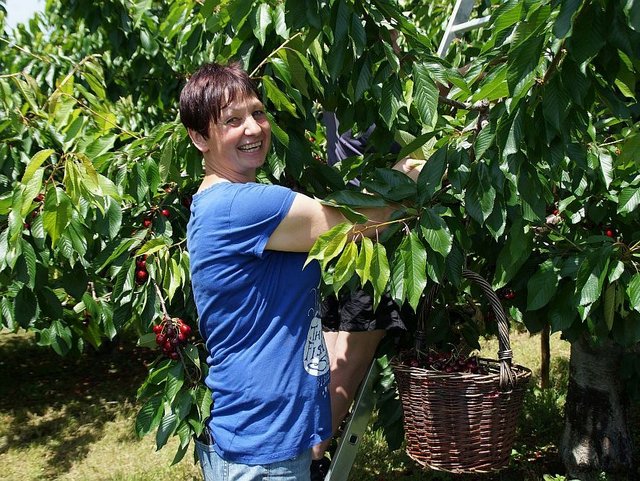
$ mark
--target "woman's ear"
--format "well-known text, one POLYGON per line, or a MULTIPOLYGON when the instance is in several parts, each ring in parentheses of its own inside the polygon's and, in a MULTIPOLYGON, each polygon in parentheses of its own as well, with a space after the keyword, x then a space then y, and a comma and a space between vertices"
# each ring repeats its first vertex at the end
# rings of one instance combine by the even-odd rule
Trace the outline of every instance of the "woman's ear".
POLYGON ((194 145, 197 149, 203 153, 207 152, 210 149, 207 143, 207 139, 200 133, 192 129, 188 129, 188 133, 191 140, 194 145))

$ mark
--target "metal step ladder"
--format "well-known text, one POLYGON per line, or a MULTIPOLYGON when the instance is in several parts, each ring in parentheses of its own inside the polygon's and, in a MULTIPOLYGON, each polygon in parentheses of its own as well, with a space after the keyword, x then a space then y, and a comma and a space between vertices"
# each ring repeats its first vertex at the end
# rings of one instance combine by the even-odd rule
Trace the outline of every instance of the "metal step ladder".
MULTIPOLYGON (((358 449, 372 413, 375 406, 376 398, 373 388, 380 371, 376 359, 374 358, 359 388, 353 403, 346 425, 340 438, 324 481, 347 481, 357 453, 358 449)), ((457 0, 437 52, 438 56, 443 57, 456 35, 486 25, 490 20, 490 16, 469 20, 475 0, 457 0)))

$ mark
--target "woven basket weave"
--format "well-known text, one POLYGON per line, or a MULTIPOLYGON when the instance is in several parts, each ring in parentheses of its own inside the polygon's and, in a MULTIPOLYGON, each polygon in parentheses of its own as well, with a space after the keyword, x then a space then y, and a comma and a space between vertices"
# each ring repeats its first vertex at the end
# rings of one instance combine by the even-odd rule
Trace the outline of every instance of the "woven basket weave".
POLYGON ((464 270, 462 276, 479 285, 490 304, 498 322, 499 340, 498 360, 480 359, 479 363, 487 374, 477 374, 458 372, 447 373, 425 368, 407 366, 395 359, 392 364, 399 391, 404 413, 404 424, 407 454, 418 463, 432 469, 456 473, 484 473, 499 470, 508 463, 515 436, 517 421, 521 408, 525 389, 531 375, 531 371, 521 366, 511 364, 512 354, 510 347, 508 321, 498 297, 485 280, 472 271, 464 270))

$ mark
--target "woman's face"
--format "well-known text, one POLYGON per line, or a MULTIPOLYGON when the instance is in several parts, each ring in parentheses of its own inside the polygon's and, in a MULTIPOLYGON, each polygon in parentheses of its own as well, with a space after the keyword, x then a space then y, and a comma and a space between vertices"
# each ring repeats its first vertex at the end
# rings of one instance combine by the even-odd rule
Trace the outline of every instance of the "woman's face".
POLYGON ((207 142, 212 160, 222 173, 232 172, 236 174, 254 176, 255 170, 263 164, 270 147, 271 133, 271 127, 264 110, 264 106, 258 98, 251 96, 237 99, 222 109, 218 122, 210 125, 207 142))

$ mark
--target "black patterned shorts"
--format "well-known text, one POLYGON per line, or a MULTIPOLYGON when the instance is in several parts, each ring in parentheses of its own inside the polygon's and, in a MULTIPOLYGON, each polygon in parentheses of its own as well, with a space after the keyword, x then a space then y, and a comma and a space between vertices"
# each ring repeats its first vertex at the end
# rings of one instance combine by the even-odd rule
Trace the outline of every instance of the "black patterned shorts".
POLYGON ((375 313, 373 309, 373 297, 363 290, 357 290, 352 292, 341 293, 339 300, 334 294, 325 298, 320 307, 320 315, 324 331, 330 331, 363 332, 377 330, 392 330, 396 329, 407 330, 402 318, 401 309, 388 295, 383 295, 375 313))

